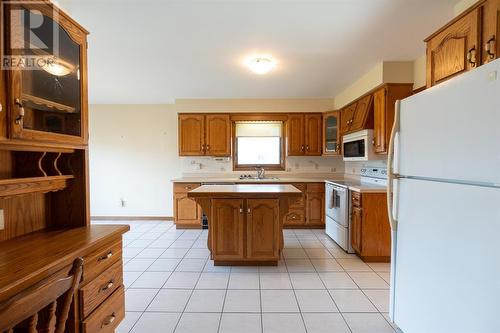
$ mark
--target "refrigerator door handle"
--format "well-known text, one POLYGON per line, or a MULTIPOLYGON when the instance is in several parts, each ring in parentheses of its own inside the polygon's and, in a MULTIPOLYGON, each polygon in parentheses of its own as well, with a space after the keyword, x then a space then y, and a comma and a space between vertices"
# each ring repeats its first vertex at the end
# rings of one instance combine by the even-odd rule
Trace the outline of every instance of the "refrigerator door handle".
POLYGON ((394 194, 394 180, 399 176, 395 171, 394 164, 397 163, 397 156, 395 150, 395 143, 396 137, 399 132, 400 128, 400 102, 398 99, 395 106, 395 117, 393 127, 391 133, 389 145, 387 165, 388 166, 387 187, 387 203, 389 220, 392 230, 397 230, 397 221, 394 215, 394 211, 393 207, 396 200, 397 199, 394 194))

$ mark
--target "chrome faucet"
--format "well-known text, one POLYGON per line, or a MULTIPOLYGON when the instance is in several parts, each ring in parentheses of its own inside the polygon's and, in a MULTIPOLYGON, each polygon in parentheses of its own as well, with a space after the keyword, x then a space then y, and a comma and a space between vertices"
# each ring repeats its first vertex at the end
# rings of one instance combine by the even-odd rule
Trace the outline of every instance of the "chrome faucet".
POLYGON ((256 168, 257 174, 257 178, 260 179, 264 179, 265 177, 265 169, 262 167, 258 167, 256 168))

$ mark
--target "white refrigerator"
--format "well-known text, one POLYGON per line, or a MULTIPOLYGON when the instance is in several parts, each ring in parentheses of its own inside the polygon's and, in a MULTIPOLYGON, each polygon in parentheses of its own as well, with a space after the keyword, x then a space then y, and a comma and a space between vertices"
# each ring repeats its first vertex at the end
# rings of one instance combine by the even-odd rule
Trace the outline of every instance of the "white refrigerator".
POLYGON ((388 204, 392 232, 391 295, 390 317, 403 333, 489 333, 500 332, 500 59, 396 103, 396 117, 390 145, 388 187, 388 204))

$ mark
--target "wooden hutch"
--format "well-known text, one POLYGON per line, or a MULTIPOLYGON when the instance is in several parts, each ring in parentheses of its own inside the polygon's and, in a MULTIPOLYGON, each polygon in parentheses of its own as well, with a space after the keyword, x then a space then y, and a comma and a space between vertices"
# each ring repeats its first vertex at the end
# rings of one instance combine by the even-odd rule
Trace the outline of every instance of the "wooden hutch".
POLYGON ((128 226, 90 225, 89 204, 88 154, 87 48, 87 31, 65 13, 48 1, 1 1, 2 47, 2 70, 0 74, 0 317, 10 315, 1 311, 2 305, 10 302, 27 289, 62 276, 67 276, 76 258, 83 258, 83 272, 79 287, 73 299, 66 328, 70 332, 113 332, 124 316, 124 293, 122 267, 122 234, 128 230, 128 226))

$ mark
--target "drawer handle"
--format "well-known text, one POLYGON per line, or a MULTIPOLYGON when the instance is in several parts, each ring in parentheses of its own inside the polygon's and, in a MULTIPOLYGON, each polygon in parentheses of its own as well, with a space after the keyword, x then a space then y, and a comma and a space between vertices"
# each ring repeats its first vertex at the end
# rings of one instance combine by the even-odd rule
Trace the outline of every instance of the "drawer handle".
POLYGON ((191 186, 187 186, 186 185, 185 190, 191 190, 191 186))
POLYGON ((113 255, 113 254, 110 250, 106 255, 102 256, 97 260, 100 261, 106 260, 112 257, 113 255))
POLYGON ((101 328, 102 327, 107 326, 111 324, 115 321, 116 317, 115 313, 112 314, 103 320, 101 328))
POLYGON ((114 280, 110 280, 107 284, 102 287, 101 287, 100 291, 105 291, 113 287, 114 283, 114 280))

